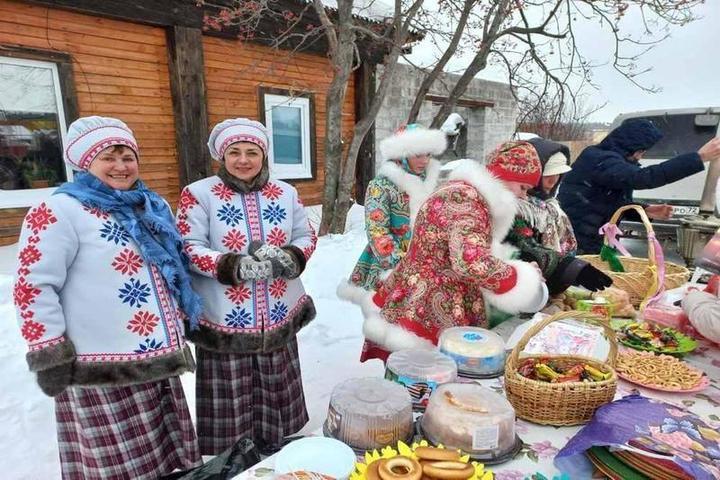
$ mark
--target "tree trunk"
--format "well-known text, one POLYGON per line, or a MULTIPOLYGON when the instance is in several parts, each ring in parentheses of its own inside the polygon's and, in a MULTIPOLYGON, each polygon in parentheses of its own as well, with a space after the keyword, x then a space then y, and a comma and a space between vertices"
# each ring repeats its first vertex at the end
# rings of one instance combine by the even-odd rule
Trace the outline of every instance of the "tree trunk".
POLYGON ((337 32, 337 44, 331 59, 334 70, 333 79, 327 93, 326 104, 325 177, 323 195, 322 216, 319 235, 323 235, 331 231, 331 226, 336 215, 339 182, 342 172, 342 110, 353 65, 355 44, 355 36, 352 26, 352 0, 338 2, 338 23, 335 27, 337 32))
POLYGON ((509 0, 502 0, 496 7, 495 14, 490 27, 482 42, 479 50, 468 67, 457 82, 445 103, 441 107, 435 116, 431 124, 430 128, 439 128, 454 108, 458 100, 465 92, 469 84, 474 78, 476 74, 485 68, 487 64, 487 60, 498 33, 503 22, 507 17, 509 0))

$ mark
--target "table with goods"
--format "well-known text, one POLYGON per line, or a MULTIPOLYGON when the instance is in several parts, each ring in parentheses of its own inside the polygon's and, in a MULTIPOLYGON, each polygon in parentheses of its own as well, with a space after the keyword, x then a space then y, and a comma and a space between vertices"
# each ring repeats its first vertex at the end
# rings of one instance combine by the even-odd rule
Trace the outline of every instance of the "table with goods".
POLYGON ((648 221, 649 258, 643 260, 621 256, 612 222, 606 226, 606 249, 594 261, 613 277, 613 287, 593 293, 572 286, 532 319, 515 317, 490 330, 473 327, 456 327, 443 330, 436 350, 402 350, 389 355, 384 378, 351 378, 336 386, 330 398, 326 421, 316 435, 297 440, 235 478, 240 479, 269 478, 298 479, 406 480, 641 479, 720 479, 720 347, 698 336, 678 305, 688 288, 704 288, 686 283, 690 273, 683 267, 665 262, 648 221))
MULTIPOLYGON (((581 362, 543 355, 512 361, 517 348, 509 352, 507 364, 511 369, 494 378, 477 378, 494 360, 487 357, 456 377, 446 361, 450 356, 439 352, 401 351, 407 362, 394 365, 391 357, 385 379, 371 378, 349 380, 337 386, 330 401, 328 417, 319 436, 338 438, 351 448, 354 469, 344 475, 359 480, 413 479, 402 475, 386 478, 368 471, 367 464, 394 457, 399 472, 412 471, 403 462, 404 458, 419 459, 426 447, 441 443, 457 446, 471 455, 444 458, 458 458, 473 465, 473 473, 461 478, 462 470, 451 470, 454 460, 444 460, 448 470, 426 478, 526 479, 557 478, 704 478, 668 468, 658 451, 670 448, 675 458, 707 458, 707 478, 720 478, 720 386, 720 349, 706 340, 695 340, 695 349, 681 357, 656 354, 619 345, 615 374, 603 368, 605 364, 597 359, 581 362), (615 466, 620 473, 615 477, 603 474, 596 468, 590 473, 561 473, 554 461, 556 456, 585 425, 583 416, 592 415, 597 405, 624 398, 660 402, 667 413, 653 422, 643 420, 634 439, 645 444, 628 442, 625 449, 613 452, 604 445, 586 448, 583 457, 598 456, 590 462, 625 463, 615 466), (626 356, 649 356, 656 378, 648 378, 641 360, 622 364, 626 356), (424 377, 418 372, 433 353, 439 355, 438 368, 424 377), (622 467, 644 459, 651 459, 634 470, 645 474, 631 475, 622 467), (652 465, 662 466, 666 476, 652 476, 652 465), (571 393, 578 382, 592 392, 576 391, 577 399, 571 393), (558 388, 557 392, 543 391, 543 387, 558 388), (376 419, 368 406, 376 406, 376 419), (665 367, 671 376, 662 376, 665 367), (515 392, 508 394, 506 384, 515 392)), ((276 461, 284 455, 282 451, 239 475, 237 479, 270 478, 287 472, 287 464, 276 472, 276 461)), ((497 328, 506 340, 514 330, 529 321, 513 318, 497 328)), ((487 335, 489 343, 496 340, 489 331, 468 329, 465 334, 474 342, 487 335)), ((574 319, 582 314, 572 311, 546 318, 535 325, 563 322, 562 314, 574 319)), ((554 336, 569 336, 561 328, 544 339, 552 344, 554 336)), ((630 407, 639 419, 648 406, 630 407)), ((583 345, 582 331, 578 330, 577 345, 583 345)), ((626 319, 618 319, 614 326, 619 330, 626 319)), ((308 449, 297 454, 308 458, 308 449)), ((291 469, 302 469, 291 460, 291 469)), ((466 357, 464 364, 472 363, 472 357, 466 357)))

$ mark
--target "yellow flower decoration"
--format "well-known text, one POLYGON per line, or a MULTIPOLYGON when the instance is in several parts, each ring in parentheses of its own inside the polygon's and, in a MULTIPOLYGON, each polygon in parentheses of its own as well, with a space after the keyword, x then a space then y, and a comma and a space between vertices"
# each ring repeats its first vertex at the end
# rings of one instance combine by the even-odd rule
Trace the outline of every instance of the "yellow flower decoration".
MULTIPOLYGON (((425 440, 408 445, 401 441, 397 443, 397 450, 390 446, 385 447, 379 453, 376 449, 371 452, 365 452, 364 461, 356 463, 355 470, 350 476, 350 480, 366 480, 366 474, 368 466, 372 463, 379 460, 392 458, 398 456, 404 456, 417 459, 415 451, 418 447, 425 447, 432 446, 425 440)), ((469 455, 463 455, 459 460, 465 463, 470 463, 474 466, 475 470, 474 475, 467 480, 493 480, 494 476, 493 471, 485 469, 484 464, 473 461, 471 462, 469 455)), ((443 445, 439 444, 436 448, 445 448, 443 445)))

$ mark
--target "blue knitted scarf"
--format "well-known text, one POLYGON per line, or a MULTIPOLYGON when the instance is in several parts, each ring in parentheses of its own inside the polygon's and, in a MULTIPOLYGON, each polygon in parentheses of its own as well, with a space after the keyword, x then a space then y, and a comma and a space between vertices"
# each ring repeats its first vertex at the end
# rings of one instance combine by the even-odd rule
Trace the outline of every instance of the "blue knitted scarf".
POLYGON ((125 191, 113 189, 91 174, 85 172, 76 174, 74 182, 68 182, 60 186, 55 193, 63 193, 73 197, 86 206, 91 208, 95 207, 111 213, 137 244, 144 259, 158 269, 174 296, 189 319, 191 329, 196 329, 202 310, 201 298, 192 290, 188 268, 188 258, 183 249, 182 240, 173 221, 173 216, 166 202, 156 193, 147 188, 143 182, 138 180, 133 188, 125 191))

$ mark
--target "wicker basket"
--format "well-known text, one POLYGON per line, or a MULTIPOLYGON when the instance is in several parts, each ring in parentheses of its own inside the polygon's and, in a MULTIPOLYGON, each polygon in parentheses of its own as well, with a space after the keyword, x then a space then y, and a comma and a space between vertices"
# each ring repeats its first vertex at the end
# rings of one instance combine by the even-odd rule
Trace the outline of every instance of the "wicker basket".
POLYGON ((505 374, 505 391, 508 399, 515 409, 517 417, 537 424, 559 426, 584 424, 589 421, 597 408, 613 400, 617 385, 617 375, 614 368, 617 351, 617 346, 614 333, 606 320, 588 312, 570 311, 550 316, 529 329, 512 351, 506 363, 505 374), (569 318, 591 320, 601 325, 610 344, 608 359, 605 363, 586 357, 567 355, 536 354, 520 356, 528 341, 550 323, 569 318), (597 382, 580 382, 552 383, 529 379, 518 373, 519 366, 526 358, 540 358, 577 360, 611 374, 609 379, 597 382))
MULTIPOLYGON (((611 277, 613 281, 613 286, 627 292, 630 297, 630 301, 635 308, 641 307, 643 303, 657 293, 657 286, 663 284, 666 290, 680 287, 688 281, 690 273, 686 267, 670 262, 663 261, 665 268, 664 279, 657 278, 659 271, 656 258, 656 253, 663 259, 662 251, 656 252, 655 243, 652 239, 654 231, 651 223, 642 207, 635 205, 629 205, 619 208, 610 219, 610 223, 617 225, 622 214, 629 210, 634 210, 639 214, 648 234, 648 258, 626 257, 618 257, 626 272, 612 272, 605 261, 601 259, 599 255, 582 255, 578 257, 588 262, 611 277)), ((604 244, 608 244, 607 236, 604 244)))

